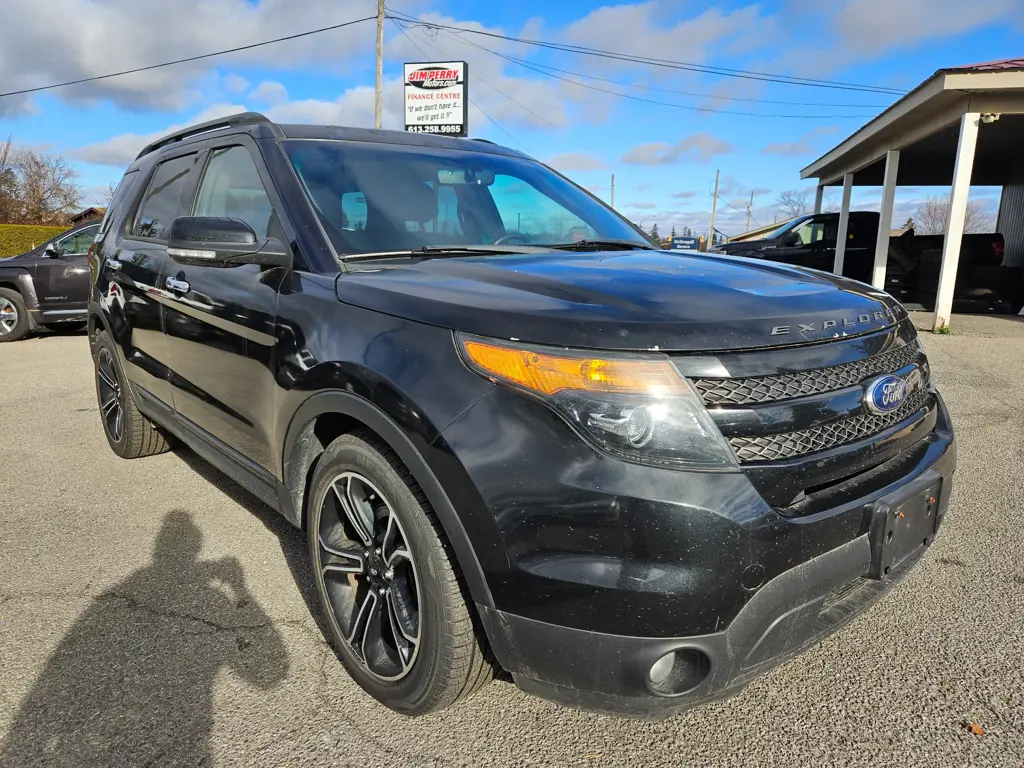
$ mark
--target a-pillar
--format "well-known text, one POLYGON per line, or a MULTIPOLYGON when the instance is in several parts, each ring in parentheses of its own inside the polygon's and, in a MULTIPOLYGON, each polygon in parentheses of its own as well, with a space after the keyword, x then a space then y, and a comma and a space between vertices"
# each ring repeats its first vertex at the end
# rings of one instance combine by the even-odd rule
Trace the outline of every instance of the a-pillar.
POLYGON ((854 173, 845 173, 843 180, 843 187, 834 264, 833 273, 839 275, 843 274, 845 254, 848 238, 850 208, 854 173))
POLYGON ((960 253, 980 119, 980 113, 966 113, 962 116, 947 218, 937 296, 935 302, 935 312, 933 320, 933 330, 937 331, 949 325, 953 295, 960 253))
POLYGON ((886 158, 883 187, 872 277, 872 285, 879 290, 884 290, 886 269, 890 241, 892 217, 900 154, 899 150, 889 150, 886 154, 886 158))

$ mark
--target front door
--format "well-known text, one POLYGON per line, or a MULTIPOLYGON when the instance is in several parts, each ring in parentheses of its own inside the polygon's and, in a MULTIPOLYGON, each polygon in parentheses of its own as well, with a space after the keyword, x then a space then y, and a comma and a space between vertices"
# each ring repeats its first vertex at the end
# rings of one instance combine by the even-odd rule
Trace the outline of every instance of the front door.
POLYGON ((50 257, 40 262, 36 269, 35 282, 42 323, 73 319, 84 320, 86 316, 89 286, 89 267, 87 255, 101 224, 96 223, 55 240, 48 250, 50 257))
POLYGON ((164 327, 164 306, 173 294, 166 288, 166 279, 171 269, 166 242, 169 226, 186 206, 194 185, 193 168, 199 156, 194 151, 167 159, 157 165, 151 176, 134 218, 116 235, 115 244, 105 263, 110 279, 107 302, 113 332, 120 346, 128 377, 139 387, 170 409, 173 404, 169 382, 168 352, 164 327))
MULTIPOLYGON (((172 294, 165 306, 167 338, 174 405, 178 414, 264 469, 273 471, 272 439, 274 391, 273 366, 278 289, 287 270, 256 265, 212 266, 186 265, 172 262, 172 294)), ((195 216, 236 218, 248 223, 259 240, 274 235, 285 241, 277 218, 274 192, 255 142, 241 135, 211 143, 190 213, 195 216)))
POLYGON ((838 214, 818 214, 809 218, 782 236, 779 247, 772 252, 769 258, 774 261, 826 271, 830 271, 834 268, 835 251, 837 238, 838 214))

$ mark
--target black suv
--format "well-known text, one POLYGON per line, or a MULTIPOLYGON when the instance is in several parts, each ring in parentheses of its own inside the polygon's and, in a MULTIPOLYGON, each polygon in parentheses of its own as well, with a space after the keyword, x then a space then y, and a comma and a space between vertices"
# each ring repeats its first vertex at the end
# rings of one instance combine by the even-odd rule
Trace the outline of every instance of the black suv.
POLYGON ((113 451, 127 458, 159 453, 174 435, 307 532, 312 569, 329 638, 352 677, 374 697, 402 713, 421 714, 451 705, 505 669, 522 689, 568 705, 637 716, 660 716, 727 694, 846 623, 905 574, 932 542, 946 509, 956 457, 950 422, 907 314, 890 296, 844 278, 746 259, 659 250, 626 220, 563 177, 520 153, 482 141, 350 128, 280 125, 249 113, 174 134, 145 148, 122 180, 93 249, 89 325, 103 427, 113 451))
POLYGON ((87 254, 100 227, 100 221, 89 221, 72 228, 38 247, 20 255, 0 260, 0 342, 15 341, 41 326, 54 330, 77 330, 86 327, 87 302, 90 284, 87 254))

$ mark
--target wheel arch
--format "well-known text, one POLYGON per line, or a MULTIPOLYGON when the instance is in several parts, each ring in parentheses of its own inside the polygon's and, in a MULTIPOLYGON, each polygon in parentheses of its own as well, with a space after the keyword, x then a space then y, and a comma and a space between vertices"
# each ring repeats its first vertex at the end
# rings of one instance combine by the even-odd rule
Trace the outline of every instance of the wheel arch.
POLYGON ((0 268, 0 287, 6 288, 17 291, 22 297, 28 314, 29 329, 33 330, 38 327, 35 315, 39 307, 39 303, 31 273, 25 269, 13 267, 0 268))
POLYGON ((493 608, 493 601, 480 563, 464 525, 437 477, 413 442, 393 419, 368 400, 348 392, 332 390, 311 395, 295 412, 288 427, 282 453, 282 476, 288 504, 283 505, 291 522, 303 528, 309 483, 317 461, 329 443, 338 436, 359 429, 368 429, 388 445, 402 461, 428 500, 448 539, 473 601, 493 608))

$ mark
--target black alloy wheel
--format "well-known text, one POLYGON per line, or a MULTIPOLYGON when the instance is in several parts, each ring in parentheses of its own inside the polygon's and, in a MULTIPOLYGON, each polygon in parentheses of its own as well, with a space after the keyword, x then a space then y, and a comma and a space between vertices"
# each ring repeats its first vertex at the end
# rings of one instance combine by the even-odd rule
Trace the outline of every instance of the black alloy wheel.
POLYGON ((124 400, 120 383, 111 354, 107 348, 101 347, 97 356, 97 389, 99 398, 101 417, 108 436, 113 443, 121 443, 124 435, 124 400))
POLYGON ((409 674, 417 658, 420 642, 419 595, 415 560, 401 523, 389 501, 371 481, 358 472, 342 472, 333 479, 322 501, 319 518, 316 572, 331 608, 331 618, 352 654, 366 671, 382 682, 397 681, 409 674))
POLYGON ((413 716, 439 711, 473 694, 494 677, 495 665, 447 537, 423 491, 391 447, 372 432, 361 430, 336 437, 316 460, 308 488, 305 529, 324 633, 342 664, 361 688, 394 711, 413 716))

